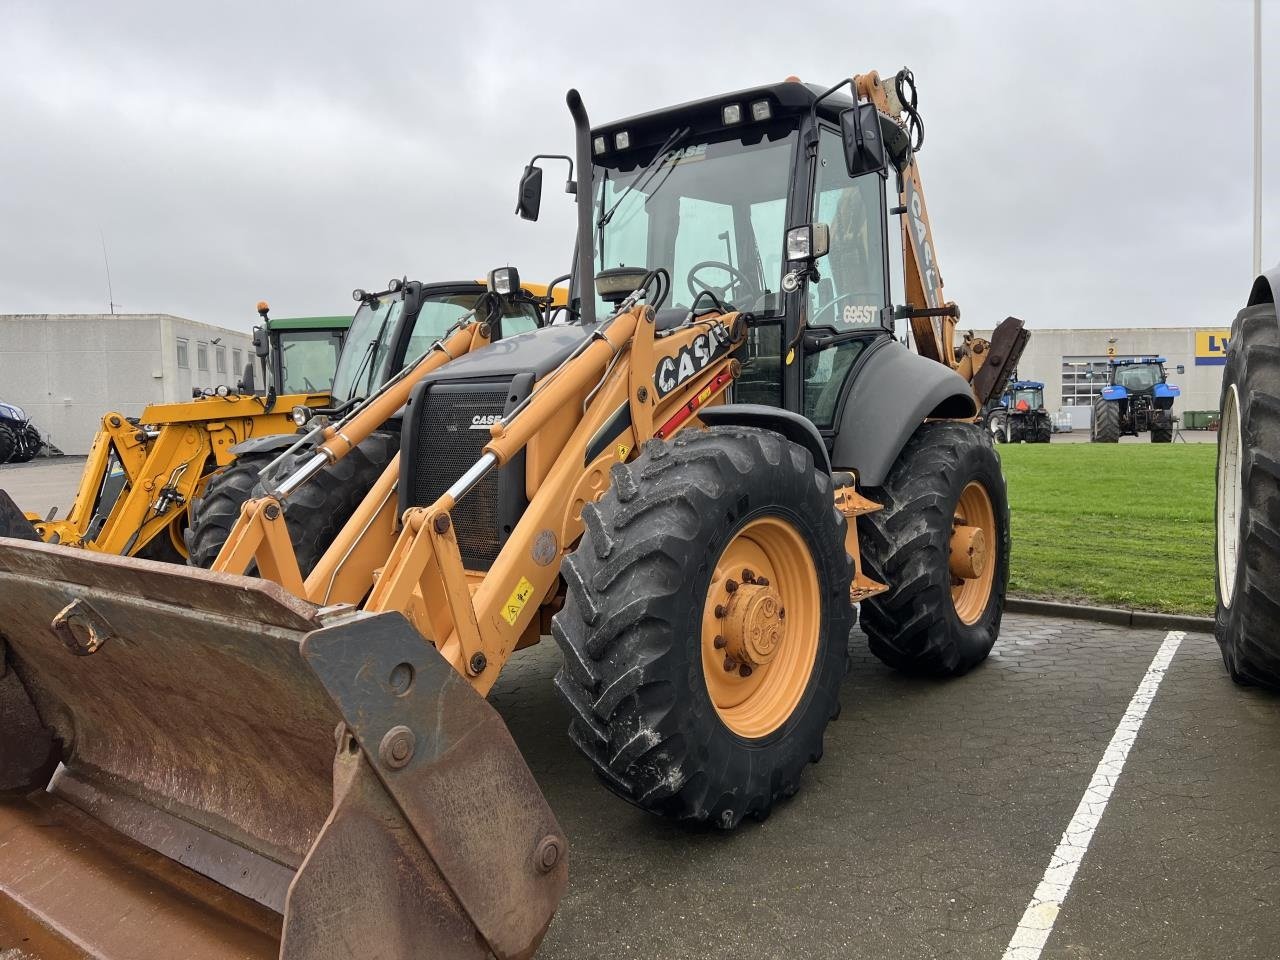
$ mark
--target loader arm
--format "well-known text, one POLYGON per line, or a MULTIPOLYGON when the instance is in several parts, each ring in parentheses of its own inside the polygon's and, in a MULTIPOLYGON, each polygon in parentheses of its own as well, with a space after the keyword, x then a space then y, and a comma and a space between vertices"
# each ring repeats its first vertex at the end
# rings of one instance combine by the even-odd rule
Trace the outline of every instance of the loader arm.
MULTIPOLYGON (((906 151, 906 160, 899 172, 898 208, 903 255, 906 304, 905 316, 909 319, 913 342, 921 355, 956 370, 971 383, 979 408, 989 401, 1015 367, 1028 339, 1021 321, 1011 317, 1000 325, 989 341, 969 335, 957 346, 956 327, 961 314, 957 303, 946 299, 922 183, 916 145, 906 151), (981 377, 984 367, 992 367, 981 377)), ((898 92, 899 78, 910 73, 904 70, 887 85, 876 71, 854 76, 854 84, 858 97, 873 102, 885 119, 908 131, 915 104, 904 104, 898 92)), ((913 92, 915 80, 909 79, 913 92)))

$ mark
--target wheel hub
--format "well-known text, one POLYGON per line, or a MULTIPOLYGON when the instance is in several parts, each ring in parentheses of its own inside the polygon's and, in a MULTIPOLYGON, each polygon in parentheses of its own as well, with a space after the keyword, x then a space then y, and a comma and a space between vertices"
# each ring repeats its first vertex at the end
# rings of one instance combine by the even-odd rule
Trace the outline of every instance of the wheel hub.
POLYGON ((950 543, 949 560, 949 568, 953 577, 968 580, 980 577, 986 569, 988 557, 986 538, 984 531, 981 527, 957 523, 954 527, 950 543))
POLYGON ((784 635, 785 613, 779 594, 766 579, 742 584, 730 595, 728 603, 724 605, 723 634, 726 655, 739 663, 744 663, 755 669, 770 663, 777 653, 784 635))

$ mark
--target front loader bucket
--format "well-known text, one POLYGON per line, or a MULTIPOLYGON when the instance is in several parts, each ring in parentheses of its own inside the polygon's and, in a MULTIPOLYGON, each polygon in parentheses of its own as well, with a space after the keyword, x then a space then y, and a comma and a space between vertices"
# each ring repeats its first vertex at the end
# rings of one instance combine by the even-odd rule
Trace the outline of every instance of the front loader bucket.
POLYGON ((264 941, 283 958, 524 957, 535 951, 567 881, 566 841, 499 716, 399 614, 326 613, 265 581, 0 537, 0 627, 10 669, 0 679, 0 789, 29 795, 0 805, 0 848, 25 852, 21 867, 0 856, 0 933, 8 913, 76 946, 78 957, 259 956, 264 941), (96 899, 118 895, 155 923, 131 930, 101 922, 118 904, 84 905, 91 888, 96 899), (169 922, 193 943, 206 936, 199 952, 151 938, 170 935, 169 922), (61 762, 44 793, 52 734, 61 762), (189 917, 192 897, 207 903, 216 920, 189 917), (172 916, 152 917, 157 902, 177 902, 172 916), (55 821, 70 841, 34 826, 55 821), (73 883, 85 883, 84 896, 65 896, 73 883))

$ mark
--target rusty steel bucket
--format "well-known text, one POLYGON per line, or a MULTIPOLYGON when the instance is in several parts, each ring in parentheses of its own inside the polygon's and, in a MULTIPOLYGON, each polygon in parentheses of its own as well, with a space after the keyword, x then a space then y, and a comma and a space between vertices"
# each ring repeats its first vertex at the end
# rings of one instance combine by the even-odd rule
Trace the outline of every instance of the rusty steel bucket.
POLYGON ((0 537, 0 850, 0 932, 23 928, 53 956, 363 958, 530 956, 541 940, 567 881, 566 840, 499 716, 400 615, 320 609, 265 581, 0 537))

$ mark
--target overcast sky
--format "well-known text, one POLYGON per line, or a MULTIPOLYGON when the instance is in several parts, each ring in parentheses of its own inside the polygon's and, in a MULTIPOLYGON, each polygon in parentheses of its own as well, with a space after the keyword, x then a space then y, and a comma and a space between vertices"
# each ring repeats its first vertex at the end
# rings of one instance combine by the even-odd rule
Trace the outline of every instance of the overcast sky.
MULTIPOLYGON (((794 75, 827 85, 855 72, 913 67, 927 130, 921 165, 947 295, 961 304, 965 326, 988 327, 1009 313, 1044 327, 1227 324, 1251 283, 1251 17, 1250 0, 1132 3, 758 3, 745 0, 638 4, 231 2, 210 4, 0 0, 0 312, 106 312, 108 299, 101 238, 105 238, 118 311, 170 313, 247 329, 258 298, 270 299, 276 316, 350 312, 352 287, 379 287, 394 275, 429 280, 481 276, 491 266, 512 263, 530 280, 568 272, 574 210, 549 169, 541 221, 528 224, 512 216, 518 172, 534 152, 572 152, 564 91, 576 85, 596 122, 794 75)), ((1280 105, 1280 1, 1264 0, 1264 47, 1274 58, 1264 77, 1264 104, 1280 105)), ((1264 264, 1280 257, 1280 217, 1266 216, 1264 264)), ((1264 134, 1264 173, 1280 158, 1280 122, 1264 134)), ((1267 176, 1264 214, 1280 211, 1280 176, 1267 176)))

